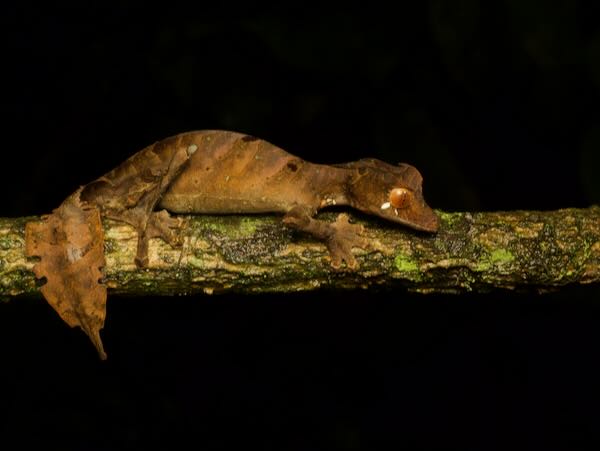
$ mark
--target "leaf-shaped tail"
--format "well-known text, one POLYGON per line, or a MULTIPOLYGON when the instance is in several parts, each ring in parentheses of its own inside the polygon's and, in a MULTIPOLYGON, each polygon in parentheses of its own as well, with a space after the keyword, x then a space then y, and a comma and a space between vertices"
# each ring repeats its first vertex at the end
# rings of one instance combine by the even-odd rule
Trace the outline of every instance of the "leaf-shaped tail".
POLYGON ((99 208, 80 202, 80 189, 70 196, 51 214, 43 218, 42 222, 29 222, 26 226, 26 255, 40 257, 40 261, 33 267, 37 278, 46 277, 46 283, 41 288, 43 295, 64 321, 72 327, 79 326, 89 337, 97 349, 101 359, 106 359, 99 331, 103 328, 106 315, 107 288, 102 282, 102 269, 105 265, 104 252, 104 238, 99 208))

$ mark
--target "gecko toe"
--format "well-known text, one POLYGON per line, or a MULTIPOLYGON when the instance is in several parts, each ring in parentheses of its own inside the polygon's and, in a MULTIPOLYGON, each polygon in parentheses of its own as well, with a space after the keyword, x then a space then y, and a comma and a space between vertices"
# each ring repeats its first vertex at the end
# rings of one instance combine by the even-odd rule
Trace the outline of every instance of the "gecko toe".
POLYGON ((149 262, 149 260, 147 256, 145 257, 140 257, 136 256, 134 260, 137 267, 140 268, 145 268, 148 266, 149 262))
POLYGON ((353 255, 351 250, 352 248, 348 242, 342 241, 335 239, 331 239, 327 244, 331 260, 331 266, 335 269, 341 269, 344 262, 347 268, 354 269, 358 267, 358 263, 353 255))

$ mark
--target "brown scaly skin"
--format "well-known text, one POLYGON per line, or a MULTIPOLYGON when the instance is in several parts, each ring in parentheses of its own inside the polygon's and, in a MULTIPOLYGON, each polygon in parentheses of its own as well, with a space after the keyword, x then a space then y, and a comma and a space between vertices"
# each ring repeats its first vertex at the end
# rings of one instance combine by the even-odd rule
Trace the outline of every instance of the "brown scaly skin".
POLYGON ((165 212, 153 213, 155 205, 175 213, 209 213, 218 214, 275 212, 284 214, 283 223, 290 227, 309 233, 327 244, 335 268, 344 260, 349 267, 357 265, 351 253, 352 247, 365 247, 366 243, 361 237, 361 227, 349 223, 344 214, 333 224, 313 219, 319 209, 331 205, 345 205, 418 230, 436 232, 438 225, 438 218, 422 197, 422 177, 414 167, 406 164, 394 166, 372 158, 333 166, 314 164, 304 161, 265 141, 247 135, 224 131, 198 131, 180 134, 154 144, 136 154, 112 171, 85 187, 81 196, 83 200, 100 206, 105 216, 124 221, 136 227, 139 234, 137 262, 141 267, 147 265, 147 243, 149 238, 159 236, 174 245, 178 244, 173 230, 180 223, 165 212), (390 203, 390 194, 396 187, 405 191, 401 209, 390 203))
POLYGON ((105 175, 77 190, 41 222, 29 222, 26 227, 27 254, 41 258, 34 268, 38 277, 45 277, 47 282, 42 289, 48 301, 68 324, 81 327, 91 339, 102 358, 106 358, 99 333, 106 315, 107 286, 100 280, 104 263, 101 216, 123 221, 134 226, 138 234, 137 264, 142 267, 148 265, 148 239, 160 237, 174 246, 180 244, 176 232, 181 224, 180 219, 170 217, 167 210, 176 213, 212 213, 221 214, 275 212, 284 213, 283 221, 287 226, 310 234, 326 243, 330 253, 332 266, 339 267, 344 261, 350 269, 357 265, 351 251, 353 247, 366 247, 368 243, 361 237, 362 227, 348 222, 347 215, 340 215, 334 224, 314 219, 317 210, 330 205, 346 205, 419 230, 435 232, 438 226, 437 216, 424 202, 421 189, 422 177, 414 167, 404 164, 394 166, 372 159, 332 166, 313 164, 295 157, 265 141, 238 133, 222 131, 200 131, 180 134, 148 146, 105 175), (156 212, 156 205, 165 210, 156 212))
POLYGON ((125 222, 135 227, 138 233, 138 247, 136 262, 141 267, 146 266, 148 262, 147 252, 148 240, 154 237, 160 237, 174 246, 180 244, 175 229, 181 225, 179 219, 171 218, 166 211, 157 212, 153 211, 164 192, 182 171, 187 161, 197 149, 190 134, 181 134, 161 141, 149 146, 135 154, 113 170, 82 188, 80 197, 83 203, 99 207, 103 216, 125 222))

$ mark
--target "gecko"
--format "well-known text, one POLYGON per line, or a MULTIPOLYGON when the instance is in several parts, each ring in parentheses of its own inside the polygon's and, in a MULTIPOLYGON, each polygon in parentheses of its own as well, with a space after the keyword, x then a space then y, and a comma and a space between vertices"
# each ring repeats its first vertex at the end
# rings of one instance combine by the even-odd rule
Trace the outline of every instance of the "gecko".
POLYGON ((149 238, 160 237, 174 246, 180 244, 176 231, 179 222, 167 213, 186 214, 229 214, 282 213, 285 226, 310 234, 327 245, 332 266, 338 268, 344 261, 349 268, 357 267, 351 251, 353 247, 365 248, 369 244, 361 237, 362 227, 348 222, 347 215, 341 214, 333 224, 313 218, 319 210, 332 205, 347 206, 420 231, 434 232, 439 228, 436 213, 425 202, 422 192, 422 176, 415 167, 404 163, 393 165, 371 158, 343 164, 327 165, 311 163, 293 155, 264 140, 237 132, 207 130, 183 133, 158 142, 142 150, 113 170, 83 188, 80 199, 99 206, 104 216, 132 224, 138 233, 137 265, 143 267, 148 264, 147 247, 149 238))
POLYGON ((79 188, 48 215, 27 223, 25 232, 26 254, 38 259, 33 268, 36 277, 43 280, 40 290, 48 302, 68 325, 81 327, 95 345, 101 358, 106 358, 100 335, 106 316, 107 287, 103 280, 105 262, 102 218, 108 218, 131 224, 137 232, 136 266, 149 267, 148 248, 149 240, 158 237, 175 247, 183 244, 180 231, 186 214, 227 214, 280 213, 285 226, 311 235, 327 245, 332 268, 339 269, 345 264, 349 271, 358 267, 352 248, 367 248, 371 245, 363 236, 363 225, 350 223, 346 214, 340 214, 333 223, 314 218, 318 211, 329 206, 346 206, 419 231, 436 232, 440 224, 437 215, 425 202, 422 191, 422 176, 416 168, 406 163, 395 165, 371 158, 341 164, 325 165, 308 162, 264 140, 238 132, 207 130, 182 133, 157 142, 141 150, 101 177, 79 188))

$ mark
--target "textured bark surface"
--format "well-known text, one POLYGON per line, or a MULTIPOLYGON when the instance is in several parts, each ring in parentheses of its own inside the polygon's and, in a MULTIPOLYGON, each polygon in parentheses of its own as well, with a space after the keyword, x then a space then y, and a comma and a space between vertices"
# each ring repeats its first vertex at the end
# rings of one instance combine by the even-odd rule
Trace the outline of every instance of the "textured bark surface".
MULTIPOLYGON (((494 288, 548 290, 567 285, 600 283, 600 207, 568 209, 547 212, 523 211, 484 213, 439 213, 441 220, 440 232, 435 235, 420 233, 364 216, 352 216, 353 220, 365 226, 365 236, 373 244, 373 251, 353 250, 360 266, 356 271, 332 270, 325 246, 301 233, 291 231, 282 225, 280 216, 190 216, 181 231, 184 241, 183 248, 174 249, 159 239, 150 240, 149 269, 138 269, 134 263, 137 236, 133 228, 120 222, 105 220, 106 281, 110 292, 138 296, 228 292, 251 293, 299 291, 321 288, 349 289, 382 286, 392 288, 404 287, 418 292, 446 292, 487 291, 494 288)), ((35 217, 22 218, 0 219, 0 296, 6 300, 19 295, 37 295, 40 286, 32 271, 34 260, 24 256, 24 225, 35 217)), ((333 222, 336 214, 326 213, 319 217, 333 222)))

